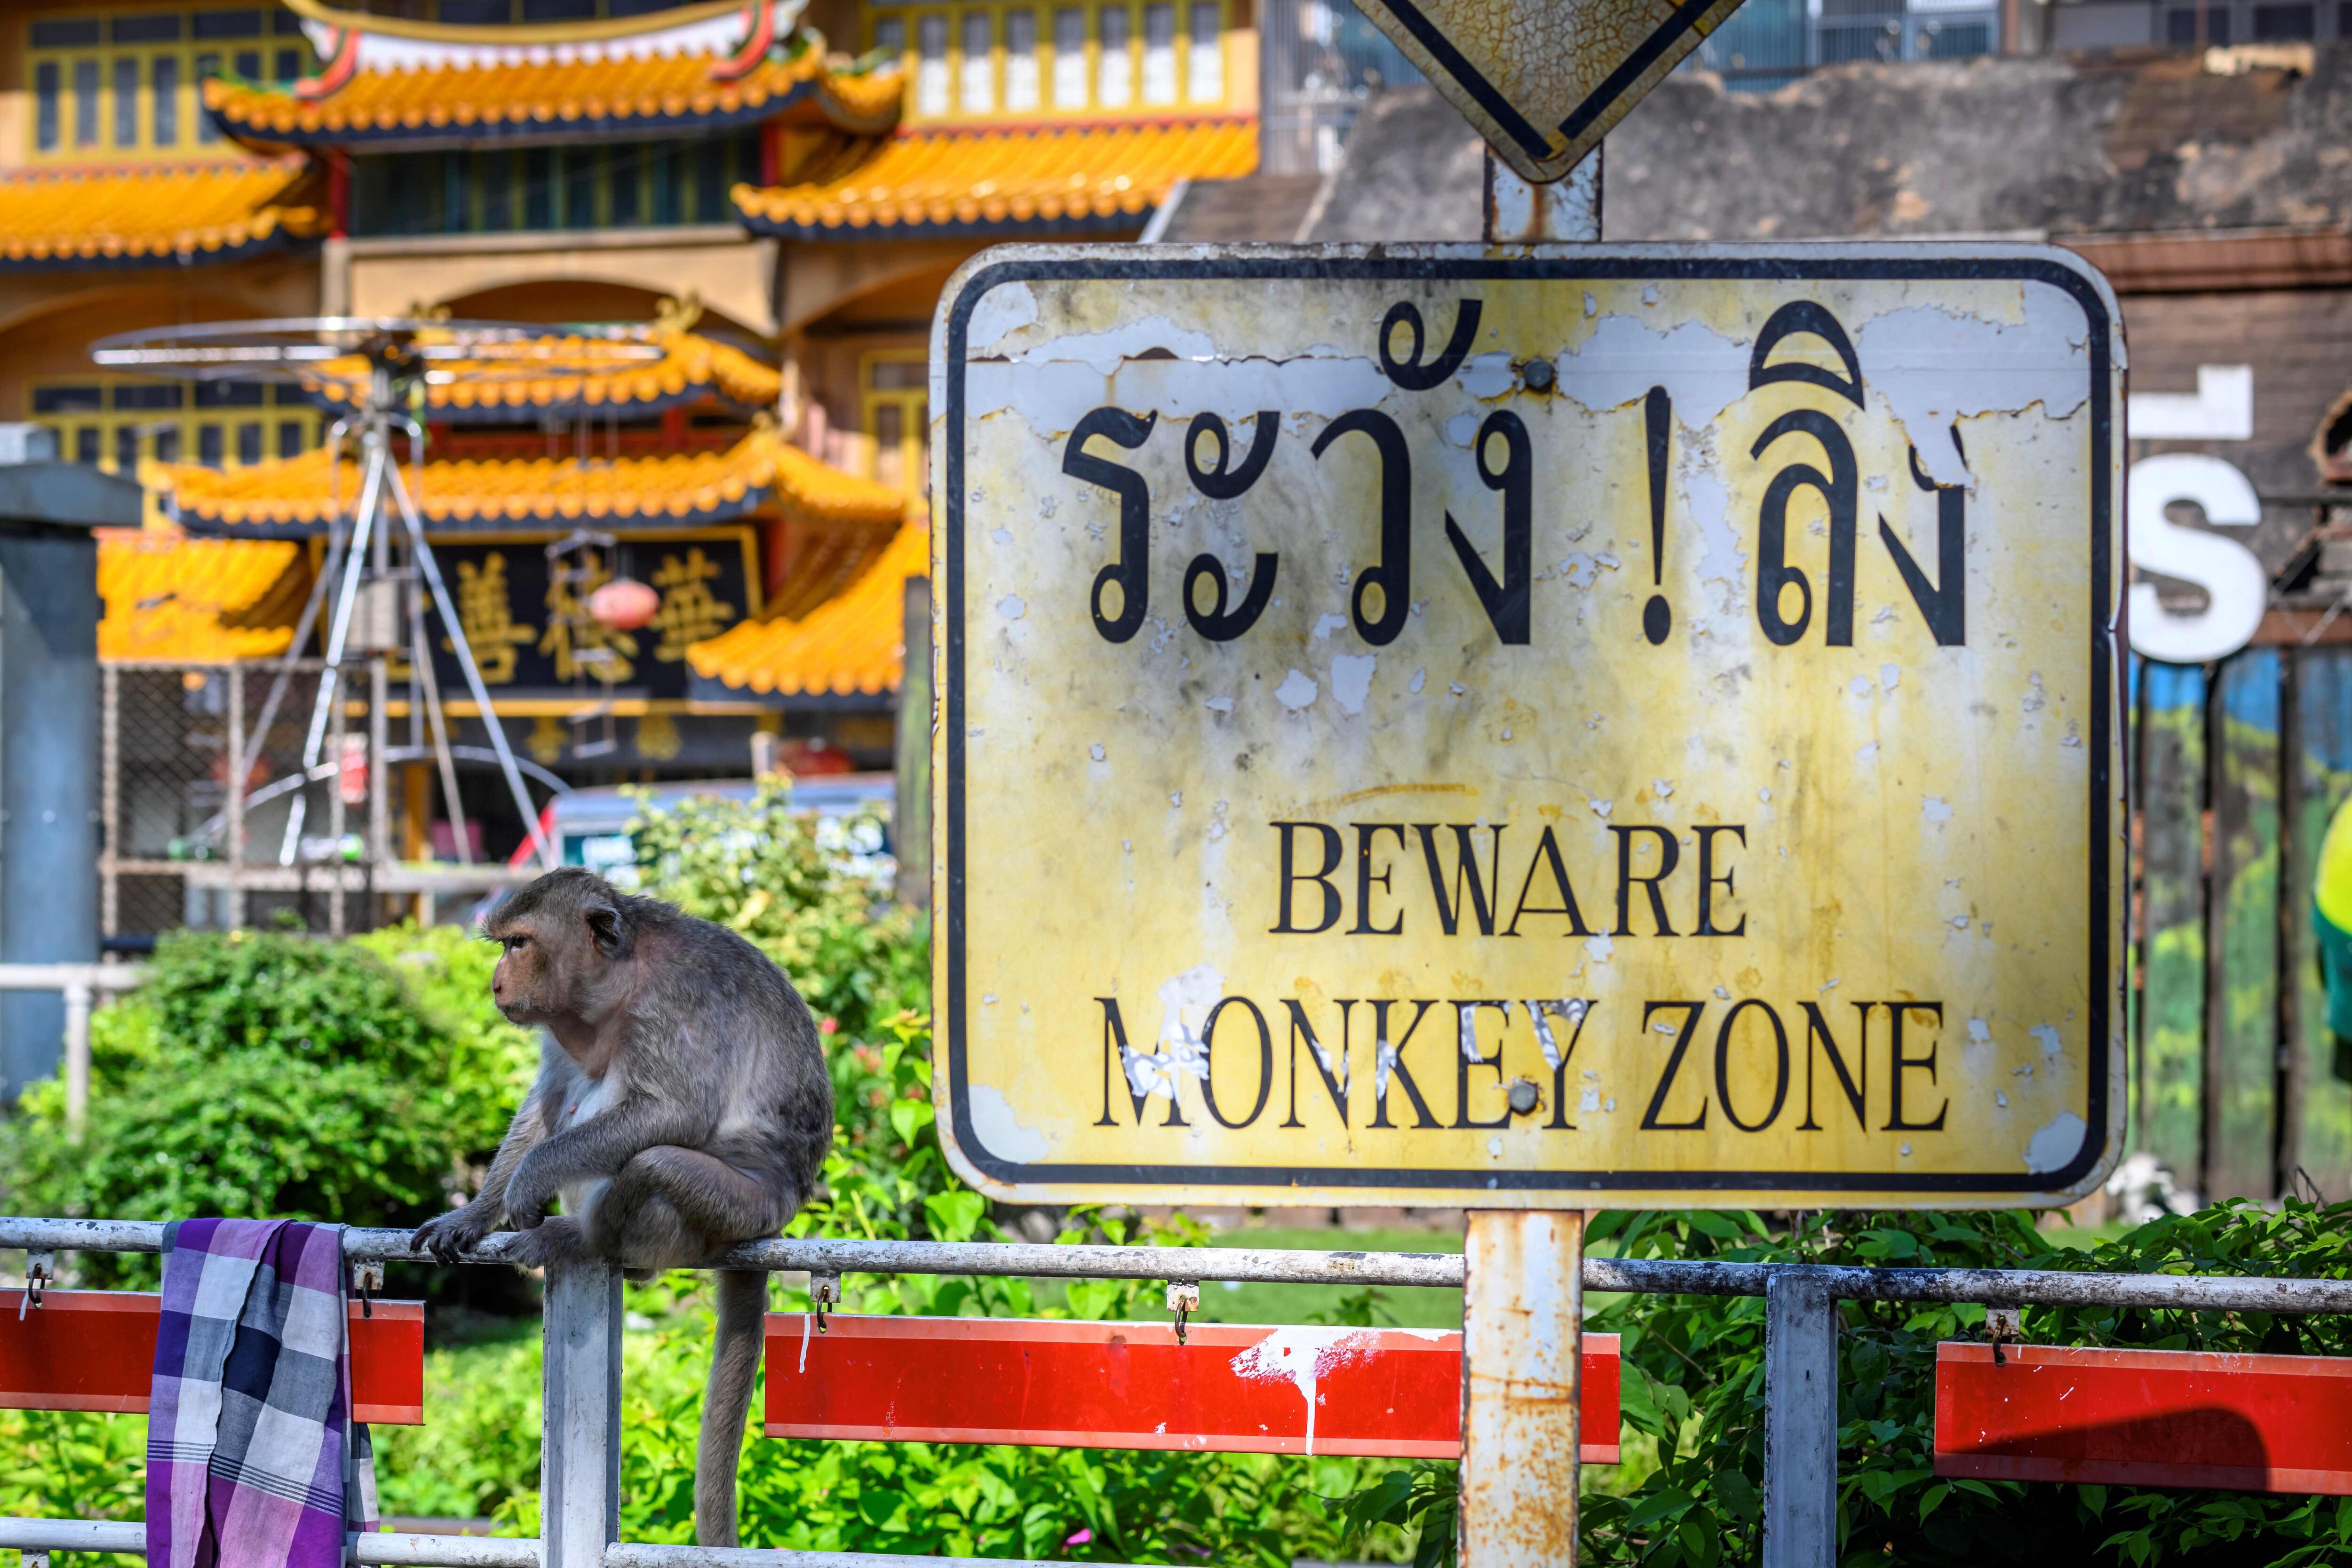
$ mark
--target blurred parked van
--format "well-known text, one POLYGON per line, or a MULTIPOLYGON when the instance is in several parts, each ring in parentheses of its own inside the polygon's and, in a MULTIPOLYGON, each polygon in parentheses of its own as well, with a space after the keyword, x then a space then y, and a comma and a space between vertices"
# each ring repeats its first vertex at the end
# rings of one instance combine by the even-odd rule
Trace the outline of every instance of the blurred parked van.
MULTIPOLYGON (((647 810, 665 811, 693 800, 720 799, 750 802, 761 787, 754 780, 691 782, 646 786, 603 786, 577 789, 551 798, 541 815, 541 830, 559 846, 561 864, 585 867, 609 878, 637 862, 630 825, 647 810)), ((835 845, 865 869, 887 874, 887 863, 877 864, 892 853, 889 819, 894 797, 894 777, 888 773, 813 775, 793 780, 789 795, 793 809, 817 816, 821 842, 835 845)), ((509 860, 515 867, 529 867, 534 852, 528 837, 509 860)))

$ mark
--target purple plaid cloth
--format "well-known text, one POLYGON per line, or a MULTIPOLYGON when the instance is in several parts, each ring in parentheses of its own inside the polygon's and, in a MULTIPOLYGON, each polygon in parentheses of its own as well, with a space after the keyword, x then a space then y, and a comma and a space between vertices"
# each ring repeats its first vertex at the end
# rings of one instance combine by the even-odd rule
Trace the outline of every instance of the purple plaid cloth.
POLYGON ((373 1528, 373 1478, 362 1426, 345 1442, 352 1407, 341 1227, 284 1221, 197 1219, 165 1226, 162 1313, 151 1400, 146 1509, 150 1568, 341 1568, 347 1528, 373 1528))

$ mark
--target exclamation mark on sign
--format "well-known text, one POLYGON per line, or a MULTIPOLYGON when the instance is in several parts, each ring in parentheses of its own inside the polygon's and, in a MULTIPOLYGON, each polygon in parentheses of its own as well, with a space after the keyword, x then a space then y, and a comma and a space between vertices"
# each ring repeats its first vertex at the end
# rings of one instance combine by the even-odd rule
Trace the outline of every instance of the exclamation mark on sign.
MULTIPOLYGON (((1644 398, 1654 586, 1662 585, 1666 474, 1672 415, 1670 396, 1663 386, 1653 386, 1644 398)), ((1672 610, 1664 594, 1654 594, 1645 605, 1643 620, 1646 639, 1653 645, 1664 644, 1672 627, 1672 610)))

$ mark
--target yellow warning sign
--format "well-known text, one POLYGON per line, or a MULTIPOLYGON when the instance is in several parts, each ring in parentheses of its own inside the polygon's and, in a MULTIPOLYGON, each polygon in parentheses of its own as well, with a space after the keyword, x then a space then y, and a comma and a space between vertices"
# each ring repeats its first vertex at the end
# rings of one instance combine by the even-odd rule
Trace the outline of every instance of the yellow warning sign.
POLYGON ((951 1159, 982 1189, 1024 1201, 1959 1206, 2063 1201, 2100 1180, 2116 1152, 2123 1106, 2122 772, 2117 688, 2121 334, 2105 281, 2065 251, 2036 246, 1298 249, 1155 247, 992 250, 950 286, 935 331, 935 591, 940 658, 938 1079, 951 1159))

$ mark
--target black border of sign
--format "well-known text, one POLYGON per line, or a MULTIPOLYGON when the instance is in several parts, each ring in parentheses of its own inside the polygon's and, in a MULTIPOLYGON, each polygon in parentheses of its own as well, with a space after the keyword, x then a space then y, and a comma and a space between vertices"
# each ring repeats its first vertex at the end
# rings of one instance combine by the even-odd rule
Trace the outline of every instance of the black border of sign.
POLYGON ((2032 258, 1756 257, 1530 257, 1517 258, 1352 256, 1031 260, 999 262, 974 272, 949 307, 944 351, 944 695, 948 921, 948 1004, 943 1015, 954 1144, 988 1178, 1009 1184, 1490 1190, 1876 1192, 1994 1195, 2059 1192, 2092 1170, 2101 1154, 2109 1112, 2111 931, 2109 758, 2115 648, 2110 592, 2114 498, 2111 324, 2105 300, 2088 278, 2058 261, 2032 258), (1785 1173, 1737 1171, 1454 1171, 1344 1167, 1024 1164, 986 1153, 971 1123, 965 1060, 964 679, 963 569, 965 382, 970 316, 990 289, 1009 282, 1155 280, 1540 280, 1548 278, 1806 280, 2007 279, 2055 286, 2083 308, 2091 355, 2091 658, 2090 903, 2088 1037, 2093 1045, 2084 1143, 2074 1158, 2059 1170, 2025 1173, 1785 1173))

